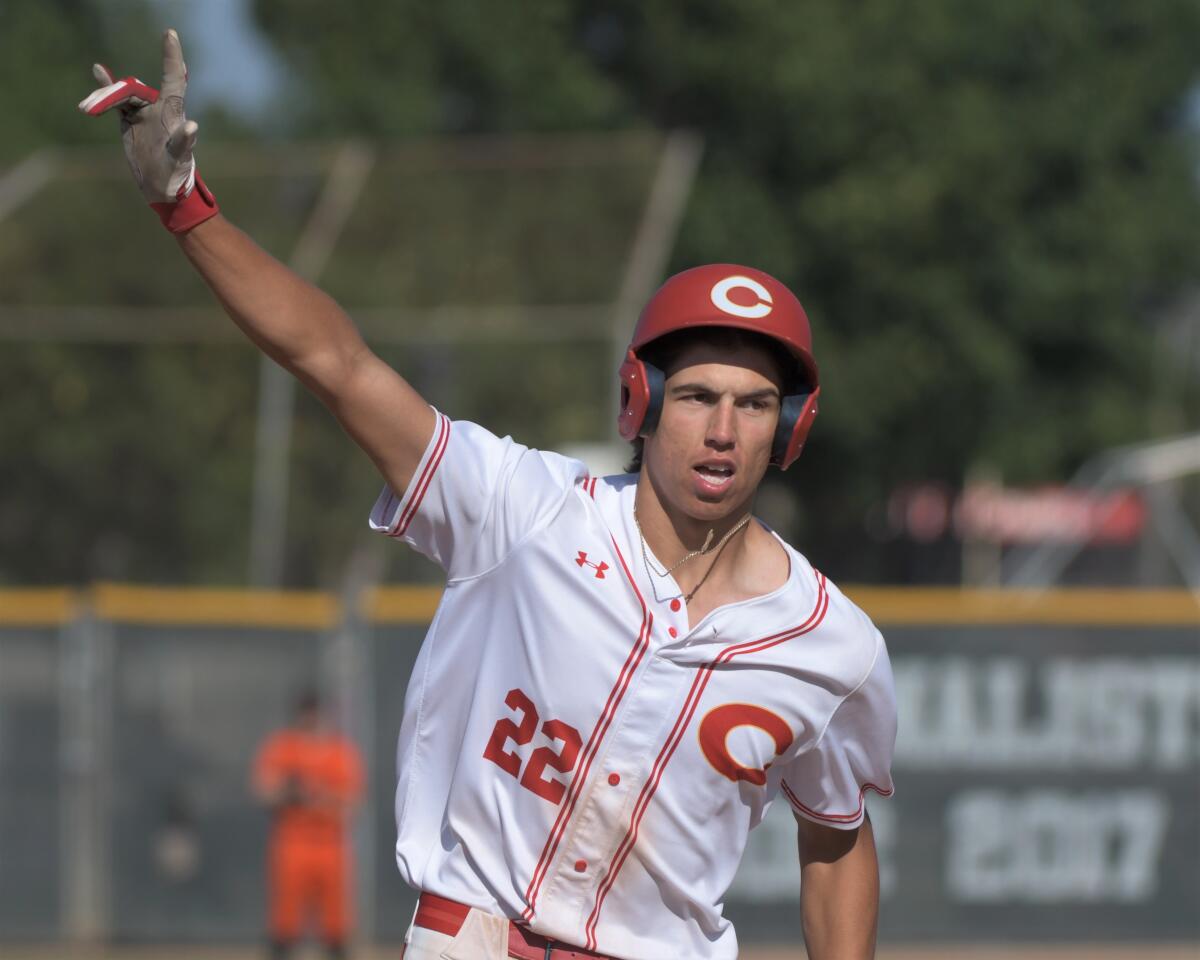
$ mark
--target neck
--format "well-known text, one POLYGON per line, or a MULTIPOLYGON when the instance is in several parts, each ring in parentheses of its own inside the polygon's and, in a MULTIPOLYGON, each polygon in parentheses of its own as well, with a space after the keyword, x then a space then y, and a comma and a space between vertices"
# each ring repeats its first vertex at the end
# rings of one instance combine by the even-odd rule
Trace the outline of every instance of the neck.
MULTIPOLYGON (((689 553, 706 548, 711 549, 752 510, 752 500, 747 500, 737 505, 728 513, 718 518, 696 518, 670 506, 656 489, 644 468, 635 495, 635 511, 641 531, 650 549, 659 561, 670 566, 689 553)), ((740 552, 745 526, 732 537, 724 552, 740 552)))

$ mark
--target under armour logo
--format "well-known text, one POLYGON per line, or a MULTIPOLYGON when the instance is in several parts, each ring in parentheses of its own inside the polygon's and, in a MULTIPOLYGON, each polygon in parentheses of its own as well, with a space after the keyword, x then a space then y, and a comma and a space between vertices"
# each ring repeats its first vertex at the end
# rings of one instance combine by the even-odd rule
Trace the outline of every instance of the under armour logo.
POLYGON ((588 560, 586 551, 580 550, 575 561, 579 567, 589 566, 595 570, 595 578, 600 579, 605 579, 605 571, 609 568, 607 564, 602 561, 598 563, 588 560))

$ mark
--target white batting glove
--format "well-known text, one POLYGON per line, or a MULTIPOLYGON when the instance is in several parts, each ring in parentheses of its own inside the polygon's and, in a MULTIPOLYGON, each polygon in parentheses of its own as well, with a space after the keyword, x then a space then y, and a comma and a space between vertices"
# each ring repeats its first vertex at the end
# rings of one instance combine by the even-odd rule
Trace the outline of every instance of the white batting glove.
POLYGON ((119 111, 121 132, 126 156, 136 182, 143 195, 168 229, 176 233, 184 232, 219 212, 215 199, 197 175, 193 151, 199 126, 185 117, 184 104, 187 82, 187 71, 177 33, 168 29, 163 36, 163 74, 160 92, 133 76, 116 80, 108 68, 100 64, 93 65, 93 77, 102 85, 79 104, 80 111, 95 117, 115 108, 119 111))

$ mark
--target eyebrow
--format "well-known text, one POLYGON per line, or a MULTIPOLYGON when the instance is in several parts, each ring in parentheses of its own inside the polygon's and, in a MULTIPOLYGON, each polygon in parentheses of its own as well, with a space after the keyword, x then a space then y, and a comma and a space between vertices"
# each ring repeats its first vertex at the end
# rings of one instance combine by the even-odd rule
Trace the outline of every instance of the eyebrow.
MULTIPOLYGON (((706 384, 693 382, 678 385, 672 388, 670 392, 672 396, 696 392, 711 394, 717 394, 721 392, 706 384)), ((779 398, 782 394, 774 387, 769 387, 736 396, 738 400, 748 400, 768 398, 779 398)))

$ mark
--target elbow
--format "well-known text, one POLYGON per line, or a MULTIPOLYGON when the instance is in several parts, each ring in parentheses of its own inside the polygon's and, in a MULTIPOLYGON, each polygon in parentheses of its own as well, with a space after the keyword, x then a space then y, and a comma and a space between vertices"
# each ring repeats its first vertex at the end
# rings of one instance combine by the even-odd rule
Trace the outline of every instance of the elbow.
POLYGON ((354 349, 341 348, 325 349, 294 357, 285 365, 305 387, 326 405, 332 408, 337 406, 338 400, 363 367, 370 352, 366 346, 360 342, 354 349))

